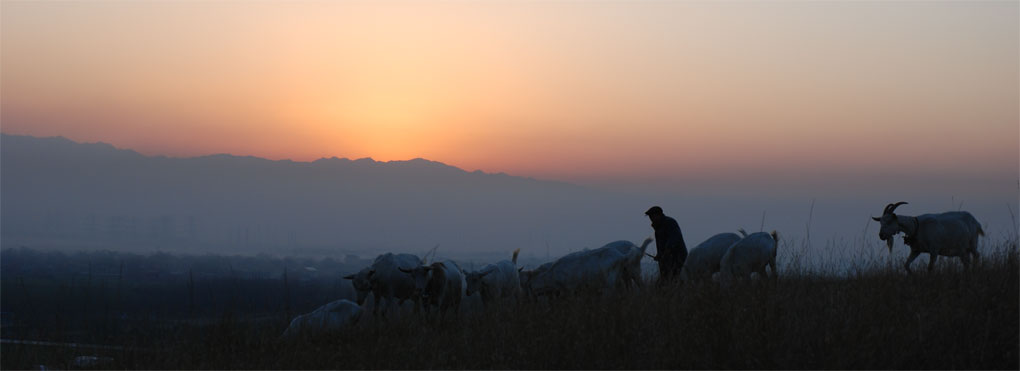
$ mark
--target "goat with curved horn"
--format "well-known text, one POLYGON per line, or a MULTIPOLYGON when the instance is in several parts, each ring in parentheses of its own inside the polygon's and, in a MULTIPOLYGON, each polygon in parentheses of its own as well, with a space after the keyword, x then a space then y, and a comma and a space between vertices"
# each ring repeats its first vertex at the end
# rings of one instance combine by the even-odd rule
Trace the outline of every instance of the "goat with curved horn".
POLYGON ((917 216, 898 215, 894 213, 895 209, 907 201, 886 205, 881 218, 871 217, 882 224, 879 233, 880 240, 886 241, 890 253, 894 243, 893 237, 900 232, 904 232, 904 243, 910 247, 911 251, 904 266, 909 274, 911 262, 921 253, 926 253, 930 254, 929 270, 933 269, 939 255, 960 258, 965 267, 969 265, 971 255, 976 259, 980 256, 976 250, 979 236, 984 235, 983 230, 977 220, 968 212, 962 211, 948 212, 936 214, 925 214, 917 216))
MULTIPOLYGON (((899 206, 905 204, 909 203, 902 201, 900 202, 887 204, 887 206, 883 209, 882 216, 889 215, 893 215, 894 210, 899 206)), ((882 219, 879 217, 872 217, 873 220, 881 222, 882 219)), ((890 243, 889 247, 890 251, 892 247, 890 243)))

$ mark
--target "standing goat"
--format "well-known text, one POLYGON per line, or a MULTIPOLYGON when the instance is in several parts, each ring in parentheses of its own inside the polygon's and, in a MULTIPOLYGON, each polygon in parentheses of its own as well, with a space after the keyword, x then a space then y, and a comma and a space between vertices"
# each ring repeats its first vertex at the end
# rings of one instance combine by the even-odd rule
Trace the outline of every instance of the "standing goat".
POLYGON ((980 257, 977 251, 978 237, 985 234, 977 220, 969 212, 961 211, 936 214, 926 214, 915 216, 898 215, 894 213, 895 208, 908 202, 899 202, 885 206, 882 217, 871 217, 882 224, 879 233, 880 240, 886 241, 890 253, 893 246, 893 237, 900 232, 904 232, 904 243, 910 247, 911 251, 903 267, 910 273, 910 264, 917 258, 920 253, 928 253, 930 257, 928 268, 929 272, 933 269, 939 255, 953 257, 959 257, 964 266, 969 266, 971 254, 976 259, 980 257))
POLYGON ((706 280, 711 278, 712 274, 720 271, 720 263, 723 257, 732 245, 741 239, 741 236, 734 233, 721 233, 713 236, 701 243, 691 250, 679 274, 679 278, 683 281, 689 281, 706 280))
POLYGON ((530 283, 531 289, 534 294, 539 296, 546 295, 572 295, 583 291, 600 292, 616 286, 621 275, 625 257, 620 251, 612 248, 600 248, 591 250, 583 250, 566 255, 556 260, 548 270, 532 279, 530 283))
POLYGON ((523 270, 519 271, 519 279, 523 295, 527 299, 532 300, 536 300, 537 296, 534 291, 533 286, 533 282, 534 278, 548 271, 555 262, 554 260, 543 264, 536 268, 531 270, 523 270))
POLYGON ((583 291, 592 291, 599 292, 617 287, 634 285, 641 286, 640 260, 644 257, 647 247, 654 240, 647 238, 640 247, 631 242, 622 240, 609 243, 597 249, 574 252, 558 259, 544 271, 528 279, 528 288, 532 295, 554 295, 573 294, 583 291))
POLYGON ((369 292, 373 293, 374 301, 373 314, 378 314, 381 307, 385 309, 381 304, 384 298, 389 306, 393 305, 393 301, 397 300, 397 306, 403 305, 404 301, 410 299, 415 302, 414 308, 417 312, 419 305, 419 299, 415 292, 415 284, 412 278, 398 269, 413 269, 422 265, 422 260, 416 256, 408 254, 397 254, 387 253, 378 256, 372 265, 355 274, 342 277, 352 281, 358 296, 357 300, 359 305, 363 304, 369 292))
POLYGON ((519 271, 516 264, 520 249, 516 249, 513 253, 512 259, 490 264, 475 272, 465 272, 465 280, 466 284, 465 295, 470 296, 477 291, 481 295, 483 306, 487 307, 497 301, 511 296, 517 301, 521 294, 519 271))
POLYGON ((413 269, 399 268, 400 271, 410 275, 415 283, 415 295, 420 297, 421 303, 427 313, 432 306, 439 307, 442 316, 452 307, 455 312, 459 312, 464 286, 464 280, 462 270, 452 259, 441 262, 434 262, 430 265, 417 267, 413 269))
POLYGON ((642 285, 642 277, 640 261, 645 255, 647 248, 653 239, 650 237, 645 239, 640 247, 629 241, 623 240, 612 242, 603 246, 603 248, 607 248, 615 250, 624 256, 621 266, 621 270, 618 284, 629 287, 632 284, 639 287, 642 285))
POLYGON ((772 233, 760 232, 750 234, 730 246, 720 261, 720 282, 727 285, 732 278, 749 278, 752 272, 757 272, 763 279, 768 277, 765 269, 766 265, 770 267, 773 279, 777 278, 776 261, 778 246, 778 233, 774 230, 772 233))

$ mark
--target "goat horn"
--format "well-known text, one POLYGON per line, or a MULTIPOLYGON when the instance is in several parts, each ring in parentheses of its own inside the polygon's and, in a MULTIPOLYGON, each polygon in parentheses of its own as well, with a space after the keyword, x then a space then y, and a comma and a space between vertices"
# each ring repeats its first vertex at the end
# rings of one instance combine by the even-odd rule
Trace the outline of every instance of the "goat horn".
POLYGON ((894 204, 890 204, 887 206, 887 210, 883 213, 893 213, 896 208, 901 205, 906 204, 908 203, 906 202, 901 201, 894 204))
POLYGON ((885 205, 885 209, 882 209, 882 215, 889 214, 890 214, 897 209, 895 208, 901 207, 899 206, 907 203, 903 201, 902 201, 895 204, 891 204, 885 205))

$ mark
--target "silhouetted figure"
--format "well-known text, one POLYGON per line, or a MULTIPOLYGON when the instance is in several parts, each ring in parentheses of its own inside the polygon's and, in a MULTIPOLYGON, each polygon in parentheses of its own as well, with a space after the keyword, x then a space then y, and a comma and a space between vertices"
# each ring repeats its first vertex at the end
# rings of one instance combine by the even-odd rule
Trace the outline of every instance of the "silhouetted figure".
POLYGON ((655 259, 658 263, 660 272, 659 283, 662 284, 670 281, 678 274, 686 259, 688 252, 679 226, 675 219, 664 215, 660 206, 653 206, 645 212, 651 221, 651 225, 655 232, 655 239, 657 251, 655 259))

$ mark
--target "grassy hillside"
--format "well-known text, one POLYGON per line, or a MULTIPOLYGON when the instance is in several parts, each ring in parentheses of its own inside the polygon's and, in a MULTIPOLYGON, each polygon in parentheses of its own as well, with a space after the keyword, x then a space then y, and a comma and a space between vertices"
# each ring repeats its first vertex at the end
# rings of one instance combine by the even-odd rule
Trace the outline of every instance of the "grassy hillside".
POLYGON ((485 312, 462 313, 460 317, 443 320, 407 315, 380 321, 367 320, 347 331, 287 343, 278 339, 288 320, 278 315, 256 321, 248 317, 228 314, 213 320, 136 327, 115 339, 119 344, 139 346, 141 350, 99 351, 4 344, 3 369, 31 367, 37 363, 60 368, 76 355, 95 354, 114 358, 107 368, 183 369, 199 368, 236 369, 350 368, 355 369, 621 369, 775 369, 825 368, 856 369, 1017 369, 1020 365, 1020 265, 1015 245, 987 255, 970 271, 964 271, 958 263, 940 265, 936 271, 906 275, 899 268, 873 267, 839 278, 809 273, 788 272, 775 283, 758 281, 724 290, 714 284, 656 287, 602 296, 580 296, 549 303, 508 304, 485 312))

